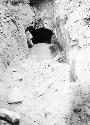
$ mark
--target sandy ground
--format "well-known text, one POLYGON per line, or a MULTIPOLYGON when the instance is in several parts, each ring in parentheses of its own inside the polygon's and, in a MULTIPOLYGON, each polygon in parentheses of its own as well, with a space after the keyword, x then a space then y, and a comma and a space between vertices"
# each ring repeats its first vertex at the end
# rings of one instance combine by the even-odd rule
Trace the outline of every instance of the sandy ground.
MULTIPOLYGON (((30 53, 27 59, 24 59, 17 62, 17 64, 13 63, 9 66, 5 72, 0 73, 0 112, 2 108, 4 108, 17 113, 21 116, 20 119, 20 125, 72 125, 70 124, 77 125, 86 125, 85 120, 88 119, 89 123, 87 124, 90 124, 90 95, 89 74, 89 68, 86 66, 89 64, 89 60, 87 57, 87 52, 89 58, 89 54, 90 48, 85 49, 80 51, 75 51, 76 49, 72 51, 70 56, 73 62, 74 59, 75 63, 75 68, 74 66, 73 68, 74 64, 69 65, 71 64, 60 63, 54 59, 57 59, 55 58, 51 58, 54 57, 50 54, 49 45, 45 44, 40 45, 40 44, 35 45, 30 51, 30 53), (74 76, 73 76, 75 73, 78 74, 78 79, 75 79, 78 81, 73 81, 74 76), (84 109, 87 113, 85 116, 84 111, 84 109), (81 112, 79 112, 79 110, 81 107, 81 112), (80 116, 77 115, 78 111, 80 116), (79 108, 77 108, 77 105, 79 105, 79 108), (70 77, 70 73, 71 75, 71 80, 70 77), (83 105, 84 102, 84 107, 83 105), (75 108, 75 113, 74 111, 75 108)), ((2 120, 0 120, 0 125, 12 125, 2 120)))
MULTIPOLYGON (((71 96, 70 92, 67 90, 71 89, 69 87, 70 82, 69 84, 69 65, 67 64, 61 64, 59 63, 54 61, 54 62, 49 59, 48 60, 45 56, 45 59, 41 59, 41 54, 40 57, 41 60, 37 62, 34 58, 34 60, 31 60, 31 56, 24 60, 19 62, 18 65, 14 65, 9 67, 5 73, 1 74, 2 75, 0 80, 0 108, 6 108, 16 112, 20 114, 21 115, 20 124, 21 125, 39 125, 37 124, 44 125, 57 125, 61 124, 63 125, 65 124, 63 120, 64 115, 69 111, 69 108, 70 104, 69 104, 71 96), (67 95, 67 100, 66 98, 67 95), (68 105, 68 109, 67 107, 68 105)), ((48 50, 47 53, 49 53, 48 50)))

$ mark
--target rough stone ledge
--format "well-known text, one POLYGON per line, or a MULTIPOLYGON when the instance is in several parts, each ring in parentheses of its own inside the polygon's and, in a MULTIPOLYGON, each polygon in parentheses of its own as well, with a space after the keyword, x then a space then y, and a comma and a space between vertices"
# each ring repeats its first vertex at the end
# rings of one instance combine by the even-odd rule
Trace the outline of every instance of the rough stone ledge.
POLYGON ((7 122, 12 124, 13 125, 19 125, 20 119, 20 115, 17 113, 7 109, 3 108, 1 108, 0 111, 0 120, 2 120, 7 121, 7 122))

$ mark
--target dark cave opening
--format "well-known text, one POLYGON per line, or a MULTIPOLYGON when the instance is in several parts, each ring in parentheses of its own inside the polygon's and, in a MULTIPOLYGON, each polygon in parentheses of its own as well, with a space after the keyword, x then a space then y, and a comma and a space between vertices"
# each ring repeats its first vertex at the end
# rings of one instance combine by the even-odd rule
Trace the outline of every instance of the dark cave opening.
POLYGON ((27 41, 28 47, 28 48, 32 48, 33 46, 34 45, 40 43, 40 44, 43 43, 50 45, 49 49, 51 50, 51 53, 53 53, 57 51, 62 52, 63 50, 63 49, 56 37, 56 36, 53 32, 52 30, 43 28, 36 29, 31 27, 29 27, 26 29, 26 33, 28 30, 32 35, 32 39, 29 41, 27 41), (31 44, 31 40, 32 42, 34 44, 31 44))
POLYGON ((52 2, 54 0, 28 0, 31 2, 29 4, 32 6, 36 6, 37 7, 42 3, 48 2, 52 2))
POLYGON ((34 29, 29 32, 31 33, 33 37, 32 40, 33 44, 44 43, 51 44, 51 39, 53 32, 51 30, 43 28, 38 28, 40 29, 34 29))

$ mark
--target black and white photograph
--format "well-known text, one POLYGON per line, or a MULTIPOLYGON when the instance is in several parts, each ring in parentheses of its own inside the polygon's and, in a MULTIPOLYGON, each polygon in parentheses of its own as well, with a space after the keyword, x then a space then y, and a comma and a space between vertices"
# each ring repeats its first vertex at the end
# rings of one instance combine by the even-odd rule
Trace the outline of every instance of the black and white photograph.
POLYGON ((90 0, 0 0, 0 125, 90 125, 90 0))

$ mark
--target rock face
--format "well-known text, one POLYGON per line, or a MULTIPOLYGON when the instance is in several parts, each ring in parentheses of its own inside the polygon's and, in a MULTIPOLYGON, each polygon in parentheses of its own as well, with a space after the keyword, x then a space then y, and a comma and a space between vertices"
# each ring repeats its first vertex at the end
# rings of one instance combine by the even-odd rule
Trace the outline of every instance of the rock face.
MULTIPOLYGON (((20 53, 24 54, 24 49, 25 51, 27 50, 22 48, 24 44, 25 48, 27 48, 24 42, 25 42, 25 38, 23 32, 23 26, 20 26, 23 24, 20 24, 20 21, 17 21, 13 20, 13 17, 9 15, 11 14, 10 13, 8 7, 4 6, 1 4, 1 8, 2 6, 3 8, 5 12, 2 12, 2 8, 1 11, 2 15, 1 16, 1 20, 0 20, 2 25, 1 30, 1 35, 0 33, 1 39, 1 45, 2 43, 1 49, 2 47, 0 54, 1 63, 3 63, 6 68, 10 63, 12 59, 13 60, 16 55, 19 57, 18 55, 20 55, 20 53), (7 22, 7 17, 5 16, 8 12, 9 13, 8 15, 9 17, 8 16, 8 20, 7 22), (21 40, 19 38, 21 35, 22 34, 22 38, 20 38, 24 40, 21 40), (18 42, 22 41, 23 42, 19 44, 20 43, 18 42), (5 11, 6 8, 7 11, 5 11), (19 26, 17 25, 18 23, 19 25, 19 26), (18 49, 18 44, 19 46, 19 47, 18 49), (2 30, 5 29, 4 31, 2 30), (12 19, 10 19, 11 17, 12 19), (22 33, 20 32, 22 31, 22 33), (22 53, 21 51, 22 49, 22 53)), ((14 14, 12 15, 14 16, 14 14)), ((27 53, 26 51, 25 53, 27 53)))
POLYGON ((4 108, 0 109, 0 120, 2 120, 7 121, 7 122, 12 124, 15 125, 19 125, 20 115, 17 113, 4 108))
POLYGON ((33 45, 32 38, 33 38, 32 34, 28 31, 26 31, 26 36, 27 40, 28 48, 31 48, 33 45))
POLYGON ((73 45, 75 41, 76 43, 77 44, 81 47, 83 48, 84 46, 90 44, 89 41, 90 41, 89 38, 90 37, 89 32, 90 32, 89 25, 90 25, 89 20, 89 15, 90 17, 89 13, 90 9, 89 11, 89 1, 85 2, 87 1, 82 1, 80 4, 78 0, 75 4, 75 2, 70 2, 72 3, 71 5, 72 7, 68 17, 68 19, 65 25, 65 28, 69 31, 71 40, 71 42, 73 45))
POLYGON ((36 9, 38 10, 36 14, 37 26, 36 28, 39 28, 44 27, 51 30, 54 30, 54 17, 53 19, 54 15, 54 5, 52 1, 50 2, 46 1, 48 2, 45 2, 39 5, 40 6, 36 9))
POLYGON ((0 42, 1 40, 0 45, 0 60, 1 68, 2 66, 7 68, 11 61, 12 62, 16 62, 16 60, 22 59, 26 57, 27 57, 28 53, 28 48, 27 41, 25 33, 25 29, 28 25, 32 25, 31 24, 34 20, 34 13, 28 4, 23 4, 20 2, 18 7, 17 3, 16 6, 12 5, 12 2, 8 2, 7 4, 5 3, 1 3, 0 6, 0 12, 1 16, 0 21, 1 25, 0 26, 0 42), (30 11, 30 15, 28 15, 29 13, 30 11), (28 13, 27 11, 28 9, 28 13))
POLYGON ((88 48, 78 49, 80 50, 76 49, 75 51, 75 49, 69 54, 70 58, 70 66, 73 61, 75 62, 74 68, 73 66, 74 69, 72 69, 75 75, 77 75, 79 81, 80 80, 83 84, 84 82, 89 83, 90 77, 89 78, 90 70, 90 59, 88 58, 90 55, 90 47, 86 47, 88 48))

